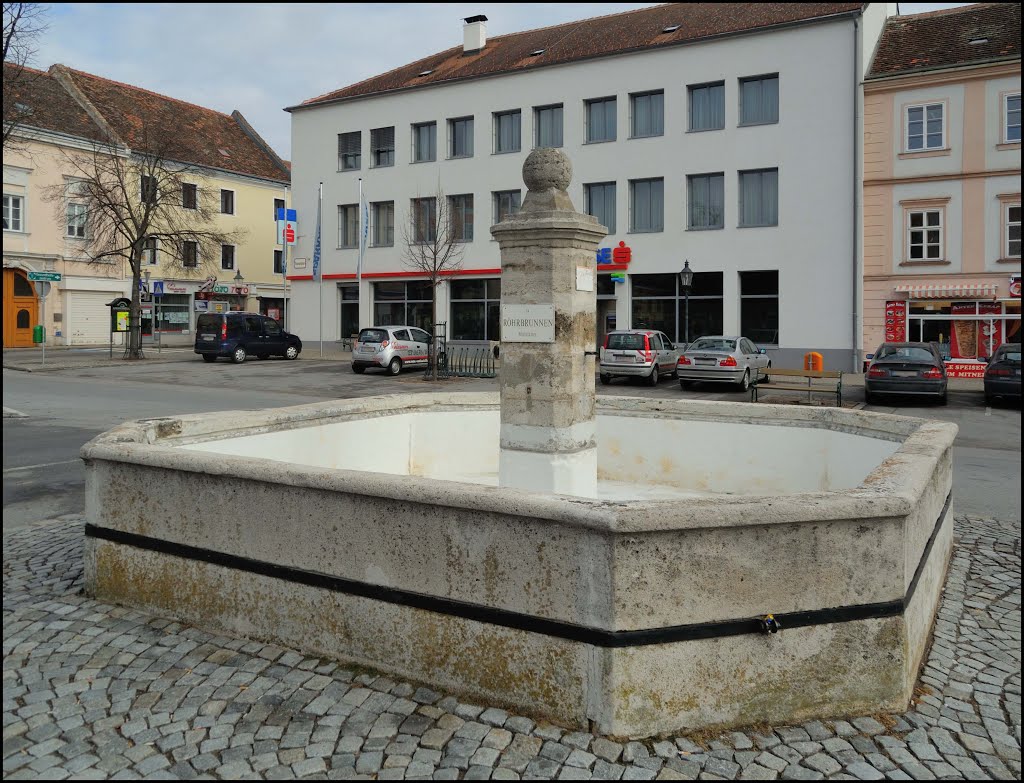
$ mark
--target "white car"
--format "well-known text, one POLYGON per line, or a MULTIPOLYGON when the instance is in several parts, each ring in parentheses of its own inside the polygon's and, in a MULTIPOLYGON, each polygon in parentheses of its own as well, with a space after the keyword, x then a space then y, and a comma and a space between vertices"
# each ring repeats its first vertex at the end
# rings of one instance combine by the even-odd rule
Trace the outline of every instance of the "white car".
POLYGON ((608 332, 600 352, 599 372, 601 384, 608 384, 615 376, 638 377, 645 379, 648 385, 656 386, 661 376, 667 374, 674 377, 678 353, 671 340, 663 333, 654 330, 637 329, 608 332))
POLYGON ((426 366, 428 362, 428 353, 431 337, 426 331, 412 326, 396 326, 367 327, 360 331, 352 351, 352 371, 360 375, 369 367, 377 367, 385 369, 392 375, 398 375, 404 367, 426 366))
POLYGON ((681 387, 686 390, 695 382, 721 382, 733 384, 745 391, 755 379, 760 383, 768 382, 771 363, 765 349, 756 347, 749 339, 739 336, 705 336, 693 341, 679 357, 676 368, 681 387))

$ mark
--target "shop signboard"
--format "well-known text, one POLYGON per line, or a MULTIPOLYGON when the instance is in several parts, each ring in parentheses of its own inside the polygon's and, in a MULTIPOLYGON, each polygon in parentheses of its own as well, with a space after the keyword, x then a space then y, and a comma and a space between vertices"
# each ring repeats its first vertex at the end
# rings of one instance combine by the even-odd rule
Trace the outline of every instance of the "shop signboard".
POLYGON ((954 360, 945 362, 945 366, 947 377, 952 378, 968 378, 983 379, 987 365, 985 363, 976 361, 962 361, 954 360))
POLYGON ((1011 276, 1009 282, 1009 294, 1011 298, 1021 298, 1021 278, 1020 274, 1015 276, 1011 276))
POLYGON ((907 301, 886 301, 885 314, 885 342, 905 342, 907 338, 906 322, 907 312, 907 301))

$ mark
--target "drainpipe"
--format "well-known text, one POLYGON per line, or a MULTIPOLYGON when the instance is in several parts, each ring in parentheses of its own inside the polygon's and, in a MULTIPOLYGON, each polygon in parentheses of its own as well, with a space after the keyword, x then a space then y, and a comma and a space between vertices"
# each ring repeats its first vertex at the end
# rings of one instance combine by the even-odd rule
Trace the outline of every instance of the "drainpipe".
POLYGON ((854 31, 853 36, 855 75, 853 86, 853 122, 854 144, 852 188, 853 193, 852 212, 854 236, 853 240, 852 335, 852 350, 853 372, 860 373, 862 368, 859 346, 860 338, 860 299, 859 292, 862 280, 861 256, 859 251, 860 241, 859 210, 858 204, 860 185, 859 177, 860 145, 863 136, 859 129, 858 101, 861 76, 859 37, 859 20, 854 17, 854 31))

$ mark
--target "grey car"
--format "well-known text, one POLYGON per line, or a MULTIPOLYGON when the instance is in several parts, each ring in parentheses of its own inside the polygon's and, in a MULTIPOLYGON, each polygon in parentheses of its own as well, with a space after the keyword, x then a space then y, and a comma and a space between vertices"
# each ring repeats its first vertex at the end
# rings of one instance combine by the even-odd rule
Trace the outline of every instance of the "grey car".
POLYGON ((428 354, 431 337, 427 332, 419 328, 405 325, 391 325, 361 329, 352 350, 352 371, 360 375, 368 368, 382 368, 392 375, 398 375, 404 367, 427 366, 428 354))
POLYGON ((656 386, 662 375, 674 376, 678 352, 671 340, 663 333, 657 331, 644 329, 611 331, 607 334, 600 352, 599 376, 602 384, 609 384, 614 376, 643 378, 649 385, 656 386))
POLYGON ((695 382, 732 383, 745 392, 756 378, 759 383, 768 382, 771 362, 764 348, 759 348, 750 340, 741 336, 705 336, 694 340, 678 358, 677 373, 682 388, 687 389, 695 382))

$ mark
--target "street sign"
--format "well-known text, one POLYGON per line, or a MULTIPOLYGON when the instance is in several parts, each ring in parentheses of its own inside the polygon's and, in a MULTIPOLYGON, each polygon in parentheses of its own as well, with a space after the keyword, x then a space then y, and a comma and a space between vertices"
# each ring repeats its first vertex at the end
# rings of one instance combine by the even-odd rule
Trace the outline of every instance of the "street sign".
POLYGON ((60 282, 62 278, 61 273, 53 272, 35 272, 31 271, 27 274, 30 281, 37 281, 60 282))
POLYGON ((37 292, 39 296, 45 299, 48 295, 50 291, 51 287, 50 282, 46 281, 41 281, 37 287, 37 292))
POLYGON ((296 241, 296 236, 297 224, 294 220, 282 221, 277 221, 277 244, 282 244, 282 235, 285 239, 287 244, 294 245, 296 241))
POLYGON ((151 284, 151 292, 154 297, 162 297, 164 294, 164 282, 161 280, 154 280, 151 284))

